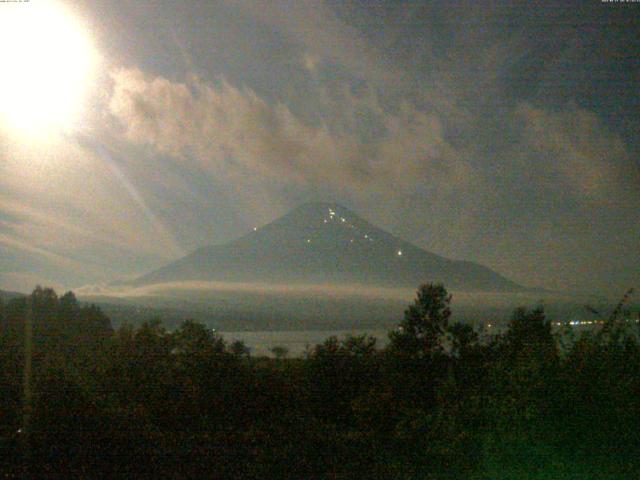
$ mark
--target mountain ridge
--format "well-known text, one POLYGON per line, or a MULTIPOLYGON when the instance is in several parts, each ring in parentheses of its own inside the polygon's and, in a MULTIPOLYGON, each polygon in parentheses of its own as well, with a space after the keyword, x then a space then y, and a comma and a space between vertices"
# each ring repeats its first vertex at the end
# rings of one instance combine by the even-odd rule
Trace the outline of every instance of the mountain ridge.
POLYGON ((26 294, 14 291, 0 290, 0 299, 5 302, 7 302, 13 299, 22 297, 26 296, 26 294))
POLYGON ((482 265, 464 260, 451 260, 418 247, 375 226, 347 208, 335 203, 311 202, 303 204, 269 223, 225 244, 204 246, 173 262, 127 283, 135 286, 189 280, 211 280, 235 282, 279 282, 301 284, 329 283, 348 284, 355 283, 374 286, 415 287, 421 283, 432 281, 444 283, 448 288, 475 291, 526 291, 523 287, 482 265))

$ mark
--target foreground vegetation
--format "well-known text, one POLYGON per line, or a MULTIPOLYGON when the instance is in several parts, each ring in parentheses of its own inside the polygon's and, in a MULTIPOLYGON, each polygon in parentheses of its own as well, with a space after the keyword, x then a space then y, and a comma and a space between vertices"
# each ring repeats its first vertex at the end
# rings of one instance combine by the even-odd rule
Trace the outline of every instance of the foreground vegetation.
POLYGON ((201 324, 187 320, 174 332, 167 332, 158 321, 112 331, 110 321, 98 308, 79 305, 71 292, 58 298, 53 290, 37 288, 30 297, 15 299, 0 307, 0 471, 8 478, 43 477, 118 478, 438 479, 637 478, 640 473, 640 351, 635 323, 625 323, 624 299, 598 329, 577 338, 567 331, 561 338, 554 335, 542 309, 515 311, 506 332, 481 342, 470 325, 449 324, 451 298, 441 285, 423 285, 385 350, 378 350, 372 337, 329 338, 303 358, 253 358, 241 342, 228 343, 201 324), (33 324, 33 374, 27 386, 34 393, 24 412, 25 318, 33 324))

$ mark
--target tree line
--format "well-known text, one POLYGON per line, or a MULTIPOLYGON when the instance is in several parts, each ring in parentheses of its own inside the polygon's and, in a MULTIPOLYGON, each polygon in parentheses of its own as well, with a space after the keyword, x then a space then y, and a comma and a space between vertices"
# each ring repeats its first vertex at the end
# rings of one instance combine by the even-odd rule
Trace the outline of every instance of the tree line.
POLYGON ((625 299, 594 329, 577 336, 569 327, 556 333, 542 308, 515 310, 504 333, 482 339, 470 325, 450 322, 452 297, 442 285, 423 284, 383 350, 368 336, 330 337, 299 358, 253 358, 243 342, 229 342, 202 324, 189 320, 169 333, 159 321, 149 321, 136 328, 125 325, 114 331, 108 318, 95 306, 81 305, 71 292, 58 297, 52 289, 36 288, 31 295, 0 304, 0 472, 7 478, 167 478, 390 479, 635 478, 640 472, 640 359, 637 324, 626 322, 625 299), (31 340, 31 374, 25 379, 25 331, 31 340), (24 392, 28 382, 32 395, 26 413, 24 392))

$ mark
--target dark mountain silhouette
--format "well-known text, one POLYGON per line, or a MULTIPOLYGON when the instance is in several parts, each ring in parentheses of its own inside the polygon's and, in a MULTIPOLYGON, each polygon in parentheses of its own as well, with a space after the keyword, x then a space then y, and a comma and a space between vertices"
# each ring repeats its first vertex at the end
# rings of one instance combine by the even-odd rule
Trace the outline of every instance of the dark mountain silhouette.
POLYGON ((0 290, 0 299, 5 302, 7 302, 12 299, 20 297, 25 296, 24 294, 17 292, 0 290))
POLYGON ((301 206, 271 223, 227 244, 203 247, 172 263, 135 280, 131 284, 136 286, 169 282, 199 280, 234 282, 253 282, 303 284, 358 284, 385 287, 414 287, 425 282, 443 282, 448 288, 469 291, 520 291, 525 289, 484 266, 472 262, 450 260, 429 252, 396 237, 374 226, 346 208, 336 204, 310 203, 301 206))

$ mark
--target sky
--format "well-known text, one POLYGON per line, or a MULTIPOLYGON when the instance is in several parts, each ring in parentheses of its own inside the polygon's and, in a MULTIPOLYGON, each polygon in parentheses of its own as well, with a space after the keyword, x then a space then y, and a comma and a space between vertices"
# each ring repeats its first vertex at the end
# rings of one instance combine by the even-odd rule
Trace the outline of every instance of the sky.
MULTIPOLYGON (((90 70, 77 89, 59 73, 78 71, 82 53, 46 47, 54 36, 35 35, 28 58, 37 64, 24 103, 35 97, 46 106, 79 101, 73 122, 40 128, 21 110, 30 129, 19 128, 16 115, 0 117, 0 288, 27 291, 37 283, 65 289, 142 275, 204 245, 223 243, 271 221, 306 201, 341 203, 378 226, 425 249, 450 258, 477 261, 524 285, 581 293, 621 294, 630 287, 640 287, 640 3, 574 2, 247 0, 123 2, 81 1, 48 3, 71 19, 93 55, 90 70)), ((18 98, 19 88, 0 82, 0 99, 18 98)), ((19 43, 4 42, 0 48, 27 57, 19 43)), ((36 8, 40 2, 33 0, 19 8, 36 8)))

